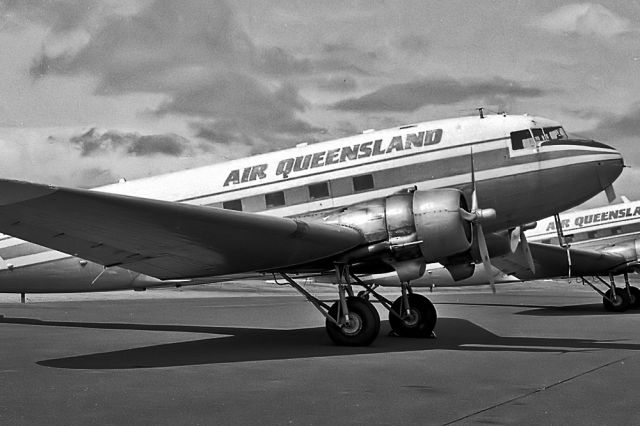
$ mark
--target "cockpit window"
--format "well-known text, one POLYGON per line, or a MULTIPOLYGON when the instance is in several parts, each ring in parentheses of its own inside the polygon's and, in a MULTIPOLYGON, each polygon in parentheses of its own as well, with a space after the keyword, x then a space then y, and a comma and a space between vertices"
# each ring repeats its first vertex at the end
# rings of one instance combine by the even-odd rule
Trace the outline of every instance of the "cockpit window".
POLYGON ((557 127, 548 127, 544 128, 544 132, 548 137, 548 139, 552 140, 563 139, 567 139, 567 135, 563 128, 559 126, 555 126, 557 127))
POLYGON ((567 135, 562 127, 558 126, 552 126, 554 127, 534 128, 511 132, 511 138, 512 150, 519 150, 527 148, 534 149, 542 145, 547 141, 551 141, 563 139, 567 139, 567 135))
POLYGON ((541 128, 532 128, 531 130, 535 141, 538 142, 540 142, 546 139, 545 134, 541 128))
POLYGON ((511 137, 512 150, 517 150, 527 148, 532 148, 536 147, 536 143, 530 130, 526 128, 525 130, 517 131, 510 133, 511 137))

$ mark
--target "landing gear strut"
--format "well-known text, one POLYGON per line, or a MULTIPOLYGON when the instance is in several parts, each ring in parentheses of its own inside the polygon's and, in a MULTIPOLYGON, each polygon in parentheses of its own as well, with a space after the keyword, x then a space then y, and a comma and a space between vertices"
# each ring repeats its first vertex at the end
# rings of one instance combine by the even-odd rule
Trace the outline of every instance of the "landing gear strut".
POLYGON ((613 312, 623 312, 630 308, 640 308, 640 289, 629 285, 628 273, 624 273, 625 288, 616 287, 613 274, 609 275, 610 281, 608 283, 599 276, 593 277, 609 288, 604 292, 587 279, 583 277, 582 278, 583 283, 588 285, 603 297, 603 305, 606 310, 613 312))
POLYGON ((399 336, 404 337, 431 337, 437 321, 437 313, 432 303, 424 296, 413 293, 409 283, 402 283, 401 287, 402 295, 392 303, 383 296, 376 292, 374 287, 364 283, 354 274, 353 279, 366 289, 366 292, 362 295, 366 297, 371 293, 389 312, 389 321, 393 331, 399 336))
POLYGON ((433 305, 426 297, 412 292, 409 283, 402 283, 402 295, 393 303, 389 300, 375 291, 377 286, 364 283, 354 274, 349 271, 349 266, 345 264, 336 264, 336 276, 338 283, 338 300, 330 306, 312 295, 284 272, 279 273, 288 283, 305 297, 326 319, 326 329, 329 336, 334 343, 345 346, 367 346, 375 340, 380 331, 380 318, 378 312, 369 300, 369 296, 373 295, 389 312, 389 319, 392 329, 398 336, 407 337, 432 337, 437 318, 437 314, 433 305), (354 296, 350 278, 365 289, 354 296))
POLYGON ((336 264, 336 274, 338 281, 338 291, 339 299, 330 306, 313 296, 285 273, 280 274, 288 283, 306 297, 326 319, 326 329, 329 336, 334 343, 344 346, 366 346, 372 343, 379 334, 380 326, 380 317, 374 306, 366 299, 354 296, 349 279, 350 274, 347 264, 336 264))
POLYGON ((427 298, 419 294, 412 294, 406 296, 401 296, 393 303, 392 308, 394 312, 400 312, 399 316, 390 311, 389 318, 390 325, 396 334, 403 337, 430 337, 433 333, 437 318, 437 314, 433 305, 427 298))

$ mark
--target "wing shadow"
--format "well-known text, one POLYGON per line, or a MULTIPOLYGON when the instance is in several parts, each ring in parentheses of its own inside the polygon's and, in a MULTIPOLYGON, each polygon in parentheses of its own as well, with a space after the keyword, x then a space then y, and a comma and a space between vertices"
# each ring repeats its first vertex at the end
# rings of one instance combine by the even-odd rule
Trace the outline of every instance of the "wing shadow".
POLYGON ((72 369, 126 369, 180 366, 255 361, 290 359, 432 350, 545 352, 561 352, 615 349, 640 350, 640 344, 582 339, 524 337, 501 337, 467 320, 455 318, 439 318, 436 329, 440 337, 436 339, 414 339, 389 336, 390 326, 384 320, 379 338, 369 347, 345 347, 333 346, 322 327, 287 330, 252 328, 217 327, 120 323, 98 323, 55 321, 44 321, 26 318, 0 318, 0 323, 26 324, 35 326, 74 327, 93 329, 137 330, 203 333, 222 335, 216 337, 97 353, 38 361, 39 365, 50 367, 72 369))

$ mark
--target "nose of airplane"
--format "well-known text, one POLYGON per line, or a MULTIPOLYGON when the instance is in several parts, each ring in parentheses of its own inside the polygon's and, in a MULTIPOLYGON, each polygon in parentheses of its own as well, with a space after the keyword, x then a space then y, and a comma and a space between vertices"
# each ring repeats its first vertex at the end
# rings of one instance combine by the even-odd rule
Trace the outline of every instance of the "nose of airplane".
POLYGON ((600 151, 602 154, 602 159, 598 163, 598 175, 602 188, 604 189, 608 187, 618 178, 625 166, 622 154, 614 148, 608 145, 599 142, 591 141, 595 149, 596 148, 603 148, 608 151, 600 151))
MULTIPOLYGON (((548 143, 550 145, 564 145, 574 149, 579 147, 583 154, 589 157, 589 163, 596 166, 600 189, 604 190, 608 187, 618 178, 625 166, 622 154, 617 150, 611 146, 604 143, 588 139, 572 139, 555 140, 548 143)), ((543 143, 543 146, 547 144, 543 143)))

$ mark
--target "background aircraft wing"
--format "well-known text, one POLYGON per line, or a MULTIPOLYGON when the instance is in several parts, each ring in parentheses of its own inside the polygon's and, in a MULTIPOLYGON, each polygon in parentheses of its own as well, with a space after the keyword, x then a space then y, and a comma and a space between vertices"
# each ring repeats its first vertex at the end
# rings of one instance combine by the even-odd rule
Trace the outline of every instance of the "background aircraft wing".
POLYGON ((108 266, 119 266, 162 279, 196 277, 275 269, 327 258, 362 244, 365 240, 358 230, 336 225, 306 222, 255 214, 76 189, 72 189, 0 179, 0 232, 108 266))
MULTIPOLYGON (((492 258, 492 264, 507 274, 513 275, 523 280, 562 277, 567 276, 569 271, 568 259, 566 250, 559 246, 548 244, 528 242, 535 265, 535 274, 532 273, 528 266, 527 261, 519 246, 516 252, 492 258)), ((571 262, 571 276, 585 276, 603 274, 628 263, 622 254, 603 252, 587 249, 570 248, 571 262)))

